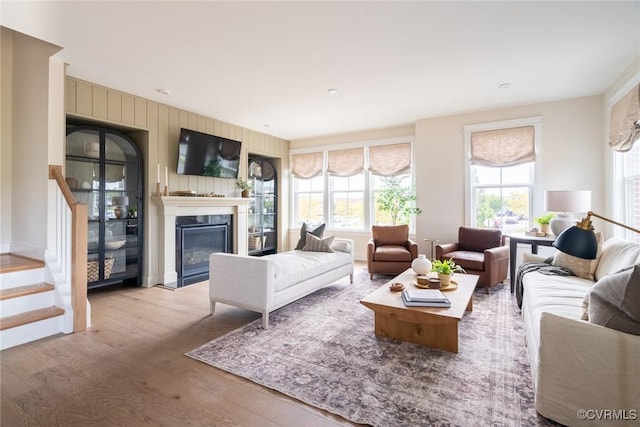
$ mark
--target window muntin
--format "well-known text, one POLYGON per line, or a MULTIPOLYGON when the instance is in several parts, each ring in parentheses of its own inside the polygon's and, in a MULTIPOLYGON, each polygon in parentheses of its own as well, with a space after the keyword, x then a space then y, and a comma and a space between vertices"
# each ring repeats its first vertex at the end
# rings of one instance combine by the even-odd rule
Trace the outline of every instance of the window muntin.
POLYGON ((312 226, 316 226, 324 222, 324 176, 319 176, 307 179, 293 178, 294 190, 294 213, 298 226, 304 222, 312 226))
POLYGON ((350 177, 343 177, 331 176, 330 179, 331 222, 330 220, 331 228, 340 229, 363 229, 365 225, 365 199, 364 172, 350 177))

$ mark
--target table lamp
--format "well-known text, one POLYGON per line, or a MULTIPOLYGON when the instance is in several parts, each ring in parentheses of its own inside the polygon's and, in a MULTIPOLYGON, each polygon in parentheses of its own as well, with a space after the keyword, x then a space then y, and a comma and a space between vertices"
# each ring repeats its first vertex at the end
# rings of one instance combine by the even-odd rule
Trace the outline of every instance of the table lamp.
POLYGON ((635 232, 640 234, 640 230, 634 228, 589 211, 586 218, 584 218, 573 226, 563 231, 556 239, 553 244, 555 248, 570 255, 585 259, 595 259, 597 254, 598 244, 591 221, 591 216, 593 216, 635 232))
POLYGON ((556 212, 557 216, 551 219, 549 223, 551 230, 554 235, 559 236, 562 232, 578 222, 578 219, 573 216, 573 213, 583 213, 588 211, 591 207, 591 191, 586 190, 584 191, 545 191, 545 210, 551 212, 556 212))

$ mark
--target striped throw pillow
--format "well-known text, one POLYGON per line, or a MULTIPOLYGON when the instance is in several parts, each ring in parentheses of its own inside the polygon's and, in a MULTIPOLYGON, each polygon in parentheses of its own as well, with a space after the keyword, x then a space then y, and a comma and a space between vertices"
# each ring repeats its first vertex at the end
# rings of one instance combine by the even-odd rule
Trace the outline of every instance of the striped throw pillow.
POLYGON ((321 252, 327 252, 332 253, 334 252, 331 246, 335 237, 336 236, 329 236, 323 239, 317 237, 311 233, 307 233, 306 242, 305 246, 301 249, 304 251, 321 252))

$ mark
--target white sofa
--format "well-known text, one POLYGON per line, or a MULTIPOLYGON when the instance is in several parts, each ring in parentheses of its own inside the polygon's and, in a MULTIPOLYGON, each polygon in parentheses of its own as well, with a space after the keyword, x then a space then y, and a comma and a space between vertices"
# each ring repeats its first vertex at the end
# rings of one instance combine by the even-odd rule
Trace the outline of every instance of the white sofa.
POLYGON ((269 327, 269 313, 317 290, 332 284, 337 280, 348 275, 353 284, 354 258, 352 240, 335 238, 331 247, 334 253, 294 250, 261 257, 244 256, 214 252, 210 257, 210 296, 211 314, 215 312, 215 302, 227 304, 262 313, 264 329, 269 327))
POLYGON ((640 336, 617 331, 582 320, 585 296, 596 282, 608 274, 615 273, 640 261, 640 246, 617 238, 612 238, 604 242, 594 275, 594 281, 573 276, 546 275, 536 271, 525 273, 522 278, 523 293, 522 310, 529 361, 534 382, 536 410, 542 415, 555 421, 570 426, 638 425, 640 421, 640 336))

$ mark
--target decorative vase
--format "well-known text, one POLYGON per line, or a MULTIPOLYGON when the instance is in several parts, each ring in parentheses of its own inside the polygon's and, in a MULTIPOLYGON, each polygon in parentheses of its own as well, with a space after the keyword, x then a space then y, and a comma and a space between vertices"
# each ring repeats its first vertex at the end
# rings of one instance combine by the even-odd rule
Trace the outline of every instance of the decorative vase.
POLYGON ((249 198, 250 196, 250 190, 246 189, 248 190, 242 190, 241 195, 242 198, 249 198))
POLYGON ((117 219, 118 218, 122 218, 123 213, 123 209, 119 207, 115 207, 117 208, 114 208, 114 213, 117 219))
POLYGON ((551 232, 549 224, 540 224, 540 228, 541 232, 542 232, 546 235, 552 234, 551 233, 551 232))
POLYGON ((417 258, 412 261, 411 267, 417 275, 427 275, 431 271, 432 265, 430 261, 426 257, 424 254, 419 254, 417 258))
POLYGON ((438 279, 439 277, 441 287, 447 287, 450 285, 451 279, 451 275, 449 274, 445 274, 439 273, 438 275, 438 279))

